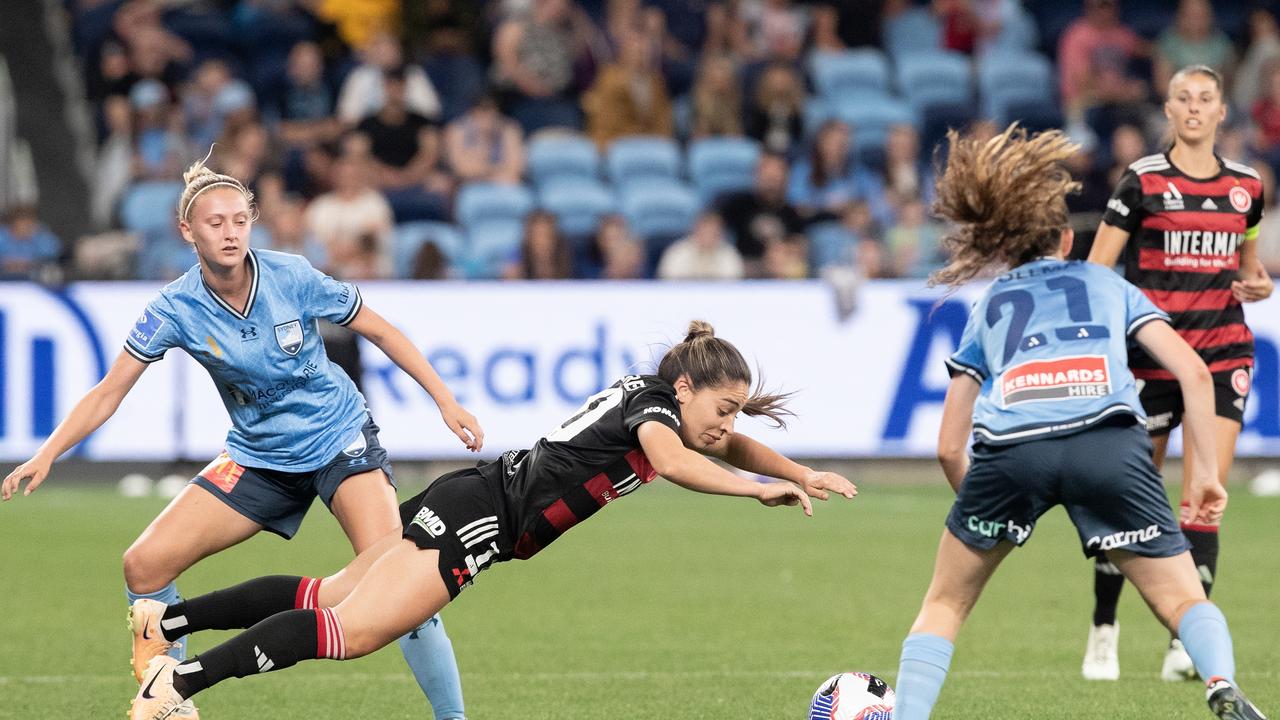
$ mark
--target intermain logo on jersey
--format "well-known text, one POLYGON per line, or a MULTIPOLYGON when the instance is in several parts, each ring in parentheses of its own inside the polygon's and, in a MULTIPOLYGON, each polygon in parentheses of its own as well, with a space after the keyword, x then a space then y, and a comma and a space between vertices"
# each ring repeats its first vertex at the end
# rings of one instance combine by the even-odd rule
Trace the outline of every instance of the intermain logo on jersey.
POLYGON ((1231 232, 1190 230, 1192 231, 1164 231, 1164 248, 1163 267, 1199 268, 1220 270, 1236 268, 1237 251, 1244 238, 1244 234, 1231 232))
POLYGON ((1087 397, 1102 397, 1110 394, 1111 388, 1106 357, 1097 355, 1067 357, 1051 360, 1027 362, 1005 370, 1001 378, 1002 403, 1006 407, 1020 402, 1065 400, 1087 397))

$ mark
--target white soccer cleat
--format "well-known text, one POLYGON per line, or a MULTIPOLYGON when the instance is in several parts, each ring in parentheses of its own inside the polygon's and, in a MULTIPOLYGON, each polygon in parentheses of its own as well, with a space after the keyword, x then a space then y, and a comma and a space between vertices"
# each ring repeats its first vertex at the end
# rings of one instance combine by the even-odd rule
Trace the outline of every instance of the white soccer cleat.
MULTIPOLYGON (((166 655, 159 655, 151 660, 141 686, 132 703, 129 715, 130 720, 161 720, 172 717, 178 717, 177 712, 184 703, 184 698, 173 688, 173 671, 180 661, 166 655)), ((190 712, 194 712, 193 705, 190 712)))
POLYGON ((1082 675, 1086 680, 1101 681, 1114 681, 1119 679, 1120 673, 1118 654, 1118 644, 1119 628, 1118 623, 1103 625, 1092 625, 1089 630, 1087 646, 1082 666, 1082 675))
POLYGON ((1168 682, 1177 682, 1195 680, 1199 677, 1193 662, 1180 640, 1172 639, 1163 662, 1161 673, 1161 678, 1168 682))
POLYGON ((166 640, 160 628, 160 623, 167 606, 163 603, 145 598, 134 601, 129 610, 128 621, 133 635, 132 656, 131 660, 135 679, 141 683, 148 669, 149 664, 152 659, 169 651, 173 644, 166 640))
POLYGON ((199 714, 197 709, 191 699, 187 699, 175 709, 170 716, 170 720, 199 720, 199 714))

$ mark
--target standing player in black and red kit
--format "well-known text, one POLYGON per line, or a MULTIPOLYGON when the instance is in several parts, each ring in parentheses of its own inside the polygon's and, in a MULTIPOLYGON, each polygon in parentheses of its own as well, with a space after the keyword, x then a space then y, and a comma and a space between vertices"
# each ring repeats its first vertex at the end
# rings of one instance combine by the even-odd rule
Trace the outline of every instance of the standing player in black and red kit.
MULTIPOLYGON (((1215 443, 1220 481, 1225 484, 1243 419, 1253 365, 1253 336, 1246 325, 1241 303, 1269 298, 1274 285, 1256 255, 1256 239, 1264 205, 1260 176, 1250 167, 1219 157, 1214 151, 1217 130, 1226 115, 1221 76, 1210 67, 1197 65, 1184 68, 1172 78, 1164 108, 1174 138, 1168 151, 1142 158, 1130 165, 1112 195, 1088 259, 1109 267, 1115 265, 1123 249, 1125 276, 1171 317, 1171 325, 1200 355, 1214 376, 1216 401, 1215 443)), ((1118 679, 1116 608, 1124 579, 1111 564, 1100 558, 1095 570, 1095 611, 1082 671, 1086 680, 1118 679)), ((1128 363, 1140 385, 1157 467, 1164 463, 1170 431, 1181 422, 1183 407, 1177 381, 1145 352, 1133 346, 1128 363)), ((1218 556, 1218 525, 1199 525, 1184 515, 1181 528, 1188 540, 1207 595, 1213 586, 1218 556)), ((1171 681, 1194 678, 1195 669, 1176 637, 1167 651, 1161 675, 1171 681)), ((1184 469, 1192 468, 1190 443, 1184 443, 1184 469)), ((1189 476, 1184 472, 1184 496, 1189 476)))
POLYGON ((528 450, 508 452, 492 463, 447 474, 401 506, 404 530, 385 537, 337 574, 321 580, 274 575, 165 607, 152 629, 170 641, 200 630, 250 628, 246 632, 183 663, 163 654, 152 659, 130 714, 133 720, 162 720, 188 697, 220 681, 289 667, 302 660, 355 658, 374 652, 419 625, 452 600, 493 562, 529 558, 613 500, 631 492, 659 475, 688 489, 713 494, 753 497, 767 506, 800 504, 811 515, 810 496, 825 500, 830 490, 852 499, 856 491, 847 478, 803 467, 733 429, 737 414, 764 416, 781 423, 785 397, 751 390, 751 371, 737 349, 702 322, 693 322, 684 341, 672 347, 660 361, 656 376, 628 376, 591 397, 580 411, 528 450), (705 458, 707 454, 741 469, 791 482, 759 483, 739 477, 705 458))

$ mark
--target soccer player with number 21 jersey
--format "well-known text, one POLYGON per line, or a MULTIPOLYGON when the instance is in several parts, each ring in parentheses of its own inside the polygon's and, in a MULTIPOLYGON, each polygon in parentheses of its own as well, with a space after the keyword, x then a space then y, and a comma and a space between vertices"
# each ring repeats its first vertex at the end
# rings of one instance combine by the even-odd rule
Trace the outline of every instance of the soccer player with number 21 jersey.
POLYGON ((957 494, 939 546, 933 578, 901 653, 894 720, 927 720, 948 672, 957 634, 993 573, 1011 550, 1027 543, 1041 514, 1062 504, 1076 529, 1085 556, 1106 559, 1138 587, 1158 619, 1181 638, 1197 669, 1208 681, 1206 698, 1213 714, 1231 720, 1265 720, 1236 685, 1232 642, 1224 616, 1206 597, 1152 459, 1135 381, 1127 363, 1127 345, 1133 340, 1179 382, 1192 447, 1184 520, 1207 524, 1219 521, 1227 500, 1212 455, 1212 379, 1203 361, 1169 324, 1169 318, 1138 289, 1107 268, 1091 263, 1063 261, 1073 243, 1064 196, 1078 187, 1061 163, 1078 149, 1058 130, 1031 136, 1015 125, 988 141, 949 132, 950 147, 935 209, 956 225, 945 241, 954 259, 930 280, 958 286, 992 265, 1006 268, 974 305, 958 349, 947 362, 952 378, 945 398, 937 451, 945 474, 957 494), (972 435, 972 458, 965 450, 972 435))

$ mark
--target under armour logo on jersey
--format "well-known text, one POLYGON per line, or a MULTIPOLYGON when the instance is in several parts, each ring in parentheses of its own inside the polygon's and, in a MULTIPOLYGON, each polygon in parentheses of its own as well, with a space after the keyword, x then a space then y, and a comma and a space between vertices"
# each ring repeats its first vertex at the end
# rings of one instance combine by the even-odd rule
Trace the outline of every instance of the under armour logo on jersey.
POLYGON ((254 649, 255 655, 258 666, 260 672, 265 672, 271 670, 274 666, 274 662, 263 653, 258 646, 254 645, 254 649))
POLYGON ((255 326, 240 327, 240 333, 242 341, 246 341, 256 339, 258 338, 258 332, 255 326))

